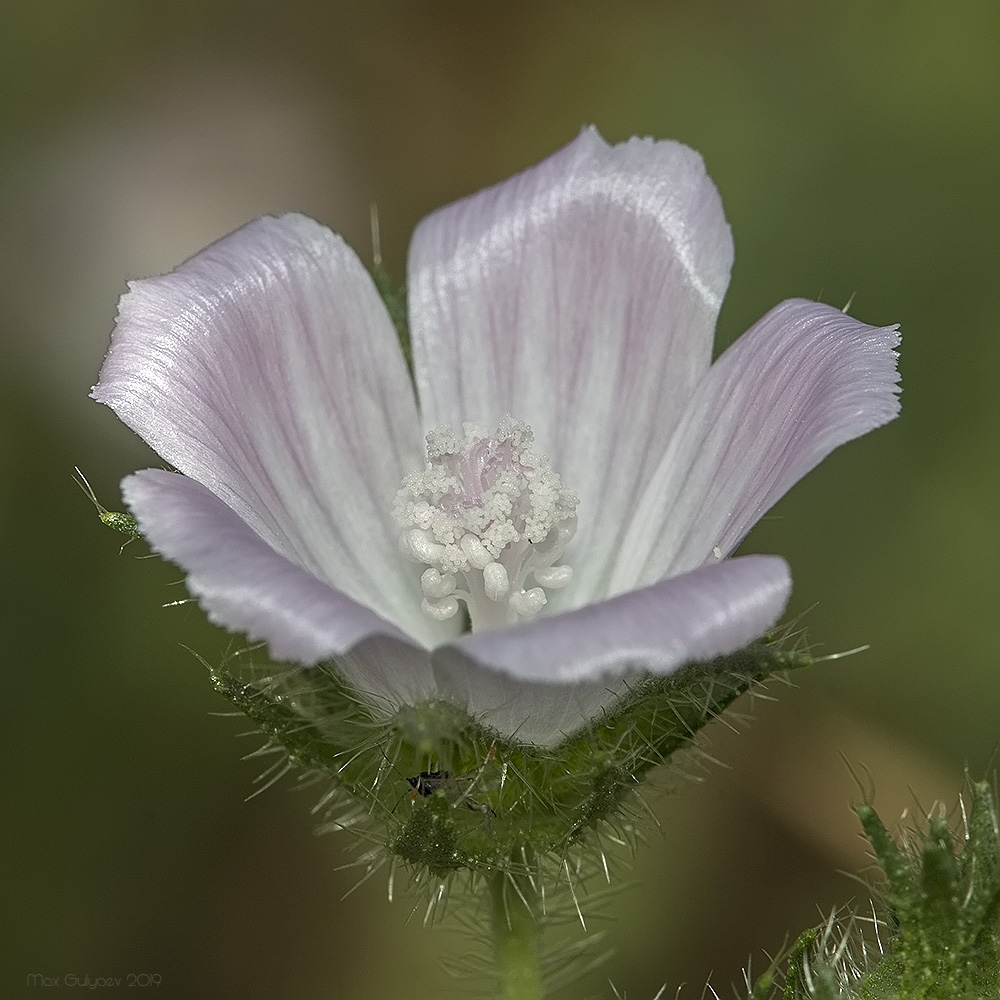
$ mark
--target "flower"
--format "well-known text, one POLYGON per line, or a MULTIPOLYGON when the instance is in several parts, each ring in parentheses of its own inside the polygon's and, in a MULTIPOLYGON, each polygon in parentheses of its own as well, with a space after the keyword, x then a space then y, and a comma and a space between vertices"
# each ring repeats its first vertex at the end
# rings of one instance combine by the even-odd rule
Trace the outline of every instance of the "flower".
POLYGON ((698 154, 679 143, 635 139, 612 147, 591 129, 530 170, 428 216, 414 232, 409 255, 408 304, 414 371, 411 379, 385 306, 357 255, 334 233, 302 215, 258 219, 199 253, 169 275, 134 282, 121 301, 112 344, 93 393, 181 474, 150 468, 123 480, 123 494, 152 548, 185 570, 189 589, 216 623, 266 641, 274 657, 307 665, 333 658, 358 690, 396 702, 438 696, 458 701, 491 725, 537 743, 552 743, 607 705, 621 679, 639 670, 667 674, 687 663, 733 652, 767 631, 784 611, 791 585, 788 565, 773 556, 728 557, 764 512, 834 448, 892 419, 898 413, 895 327, 873 328, 823 304, 796 299, 780 303, 711 365, 714 326, 732 265, 732 242, 719 197, 698 154))

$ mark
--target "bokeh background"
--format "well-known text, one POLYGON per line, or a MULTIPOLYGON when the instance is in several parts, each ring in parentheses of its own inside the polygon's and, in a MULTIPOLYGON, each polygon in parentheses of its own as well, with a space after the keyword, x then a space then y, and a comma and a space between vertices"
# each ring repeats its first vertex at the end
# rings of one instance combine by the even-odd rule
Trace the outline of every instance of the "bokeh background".
POLYGON ((748 708, 756 718, 738 734, 716 726, 711 750, 720 761, 699 784, 662 776, 653 802, 661 824, 634 861, 635 888, 619 896, 604 923, 617 955, 564 995, 612 997, 608 977, 631 998, 651 998, 661 984, 695 998, 708 975, 723 996, 744 965, 864 890, 848 877, 868 864, 850 807, 861 795, 850 772, 868 773, 885 819, 957 799, 965 772, 992 774, 1000 726, 1000 660, 997 655, 1000 338, 997 329, 1000 204, 1000 6, 993 0, 843 0, 830 4, 767 2, 506 3, 111 0, 5 0, 0 6, 0 454, 4 668, 0 729, 2 780, 0 994, 27 997, 26 975, 161 976, 157 996, 195 998, 453 997, 471 992, 442 973, 438 960, 468 947, 448 929, 424 930, 406 900, 388 904, 379 877, 355 891, 345 838, 314 836, 310 794, 276 788, 245 803, 260 764, 239 759, 256 744, 211 688, 194 652, 217 662, 229 642, 190 605, 159 607, 184 596, 178 572, 107 532, 70 478, 77 463, 112 506, 121 475, 156 460, 109 412, 88 400, 126 279, 161 272, 253 216, 297 208, 327 222, 369 257, 368 203, 378 201, 387 266, 402 276, 409 232, 424 213, 539 160, 593 121, 611 141, 636 133, 678 138, 703 151, 734 230, 738 260, 718 331, 723 346, 781 298, 820 297, 874 323, 903 327, 903 419, 840 451, 798 486, 755 531, 746 548, 786 555, 797 576, 792 608, 822 652, 871 644, 870 651, 820 666, 748 708))

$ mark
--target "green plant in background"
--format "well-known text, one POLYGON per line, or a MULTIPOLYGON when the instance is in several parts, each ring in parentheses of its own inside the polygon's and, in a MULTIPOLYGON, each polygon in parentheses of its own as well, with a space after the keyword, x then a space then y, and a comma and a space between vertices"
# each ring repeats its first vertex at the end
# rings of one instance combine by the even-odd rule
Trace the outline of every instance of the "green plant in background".
POLYGON ((804 932, 785 963, 783 987, 776 987, 774 971, 762 977, 750 994, 751 1000, 910 1000, 976 1000, 1000 996, 1000 840, 995 793, 986 782, 971 783, 967 800, 961 802, 961 828, 957 834, 939 809, 926 817, 923 826, 904 831, 902 843, 898 845, 870 804, 861 804, 856 811, 884 878, 884 891, 868 917, 850 915, 840 920, 833 918, 821 929, 804 932))
POLYGON ((690 746, 701 728, 757 683, 813 662, 804 650, 782 649, 772 634, 792 588, 789 567, 777 556, 731 556, 758 518, 830 451, 897 415, 896 329, 870 327, 827 305, 796 299, 781 303, 711 365, 712 338, 734 253, 720 200, 697 154, 678 143, 635 140, 615 148, 589 130, 534 169, 428 217, 413 236, 405 298, 377 264, 374 282, 342 239, 301 215, 258 220, 208 248, 168 276, 136 282, 122 300, 111 348, 94 392, 176 469, 139 471, 122 484, 134 522, 97 506, 105 523, 144 535, 155 551, 184 568, 189 589, 215 622, 267 645, 265 661, 253 647, 210 671, 214 685, 263 730, 275 777, 296 766, 330 785, 320 804, 326 826, 360 834, 364 875, 401 871, 428 890, 427 912, 480 899, 493 944, 498 994, 506 1000, 539 998, 557 982, 557 968, 583 965, 547 951, 546 925, 569 906, 583 921, 582 889, 596 876, 611 881, 605 843, 634 841, 636 792, 649 770, 690 746))

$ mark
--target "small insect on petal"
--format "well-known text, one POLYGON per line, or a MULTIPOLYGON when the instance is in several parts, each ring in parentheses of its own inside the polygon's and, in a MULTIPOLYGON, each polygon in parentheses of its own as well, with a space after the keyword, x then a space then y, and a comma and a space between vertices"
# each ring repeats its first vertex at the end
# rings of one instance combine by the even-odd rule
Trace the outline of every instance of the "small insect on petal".
POLYGON ((135 519, 128 514, 123 512, 110 511, 99 502, 87 479, 78 467, 73 467, 76 474, 75 480, 97 509, 100 519, 105 525, 130 536, 125 544, 131 541, 142 537, 135 519))

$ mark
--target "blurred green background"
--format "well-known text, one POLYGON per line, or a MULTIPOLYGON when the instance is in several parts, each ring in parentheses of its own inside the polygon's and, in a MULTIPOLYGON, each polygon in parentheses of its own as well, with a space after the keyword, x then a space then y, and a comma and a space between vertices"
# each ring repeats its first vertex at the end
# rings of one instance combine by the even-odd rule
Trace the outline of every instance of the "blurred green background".
POLYGON ((746 546, 787 556, 797 577, 792 606, 822 652, 871 644, 871 651, 818 667, 748 708, 756 719, 738 735, 716 726, 707 783, 659 778, 678 794, 652 796, 661 824, 634 862, 635 889, 618 896, 605 923, 617 955, 565 995, 611 997, 608 977, 633 1000, 652 997, 661 984, 695 998, 709 973, 722 996, 746 964, 862 890, 845 875, 868 864, 849 805, 860 795, 842 758, 869 772, 886 820, 939 799, 953 806, 964 775, 991 772, 1000 729, 1000 666, 997 650, 1000 341, 996 317, 1000 248, 1000 7, 995 0, 936 2, 475 3, 119 0, 8 0, 0 5, 0 369, 5 693, 0 706, 4 805, 0 995, 30 996, 26 975, 162 976, 157 996, 196 998, 446 997, 468 995, 437 964, 467 945, 448 929, 425 931, 405 900, 388 905, 381 877, 341 900, 356 881, 345 836, 313 837, 313 793, 275 788, 245 804, 260 764, 239 759, 257 744, 214 692, 190 649, 216 662, 229 641, 191 605, 159 609, 184 595, 177 570, 118 545, 70 479, 76 463, 112 506, 121 475, 156 460, 109 412, 88 400, 126 279, 163 271, 252 216, 297 208, 325 221, 369 257, 368 203, 378 201, 386 263, 401 276, 409 232, 424 213, 539 160, 593 121, 610 141, 636 133, 679 138, 703 152, 732 222, 738 259, 718 330, 722 346, 785 296, 820 297, 870 322, 903 324, 903 419, 837 453, 784 500, 746 546))

